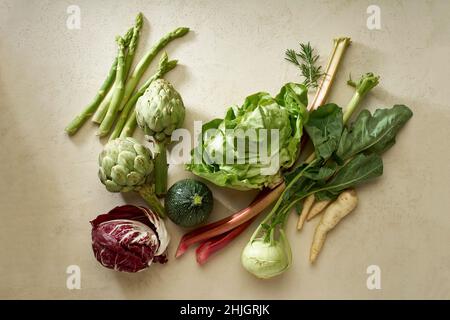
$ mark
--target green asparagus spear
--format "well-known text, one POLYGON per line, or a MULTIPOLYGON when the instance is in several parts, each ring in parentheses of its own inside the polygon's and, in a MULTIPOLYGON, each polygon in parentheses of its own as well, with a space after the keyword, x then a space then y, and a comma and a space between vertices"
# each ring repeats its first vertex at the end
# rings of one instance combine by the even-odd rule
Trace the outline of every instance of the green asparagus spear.
POLYGON ((158 68, 157 72, 144 83, 140 88, 129 100, 124 107, 121 113, 113 131, 109 139, 112 140, 118 137, 121 133, 126 123, 131 111, 134 111, 135 104, 140 96, 144 94, 145 91, 148 87, 154 80, 159 78, 174 68, 177 64, 177 60, 173 60, 169 61, 166 53, 164 52, 160 59, 158 68))
MULTIPOLYGON (((100 124, 104 118, 106 114, 111 101, 112 95, 113 91, 114 92, 114 88, 113 90, 109 90, 99 104, 97 109, 93 116, 92 121, 95 123, 100 124)), ((134 33, 135 26, 127 30, 127 31, 123 37, 124 43, 125 48, 131 47, 131 44, 134 33)), ((116 68, 115 66, 114 73, 111 77, 111 81, 110 85, 108 89, 110 89, 111 85, 114 81, 115 77, 116 68)))
POLYGON ((142 13, 139 13, 136 17, 131 39, 128 46, 128 50, 125 62, 125 75, 128 76, 134 57, 135 56, 139 38, 140 31, 142 27, 143 23, 143 17, 142 13))
POLYGON ((123 38, 125 48, 128 48, 130 45, 134 32, 134 26, 132 27, 130 27, 124 35, 123 38))
POLYGON ((124 86, 125 78, 124 74, 125 62, 125 49, 124 42, 123 38, 119 36, 117 39, 118 47, 117 70, 111 102, 105 117, 100 126, 97 134, 100 136, 104 136, 108 134, 117 115, 120 103, 123 97, 125 85, 124 86))
POLYGON ((113 84, 116 73, 117 57, 116 57, 112 65, 106 78, 101 87, 94 98, 91 103, 84 108, 83 111, 74 118, 64 130, 70 135, 75 134, 78 130, 84 123, 95 111, 101 103, 107 93, 113 84))
MULTIPOLYGON (((71 121, 69 125, 65 129, 68 134, 71 135, 75 134, 77 131, 84 123, 97 109, 106 96, 108 96, 109 91, 115 79, 117 62, 117 57, 116 57, 104 82, 91 103, 85 107, 85 109, 71 121)), ((130 28, 127 32, 124 37, 125 41, 128 45, 133 35, 133 28, 130 28)))
POLYGON ((126 137, 131 137, 134 133, 135 130, 137 126, 136 111, 135 113, 134 107, 132 111, 130 114, 120 135, 121 138, 126 137))
POLYGON ((99 124, 102 122, 108 110, 108 106, 109 107, 114 89, 110 90, 109 90, 108 94, 105 97, 101 102, 97 110, 93 116, 92 118, 92 122, 99 124))
POLYGON ((180 27, 167 34, 156 43, 151 49, 138 63, 129 78, 126 84, 125 91, 123 98, 122 104, 125 105, 130 98, 139 81, 148 67, 151 62, 159 52, 162 49, 171 41, 175 39, 179 38, 183 36, 189 32, 189 28, 184 27, 180 27))

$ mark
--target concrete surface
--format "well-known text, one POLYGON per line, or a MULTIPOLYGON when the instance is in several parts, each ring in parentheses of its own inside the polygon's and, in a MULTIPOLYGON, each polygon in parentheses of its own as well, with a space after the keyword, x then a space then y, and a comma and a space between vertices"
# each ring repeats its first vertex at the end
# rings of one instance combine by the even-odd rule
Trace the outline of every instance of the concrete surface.
MULTIPOLYGON (((204 298, 271 299, 359 298, 363 299, 450 298, 450 196, 450 116, 448 99, 450 66, 450 2, 446 1, 60 1, 2 1, 0 5, 0 147, 2 161, 0 171, 0 298, 66 298, 70 299, 113 298, 155 299, 204 298), (223 115, 226 107, 257 91, 265 90, 275 94, 286 81, 300 81, 298 70, 283 59, 285 48, 295 48, 300 41, 311 41, 321 55, 321 62, 326 63, 334 36, 348 36, 354 39, 340 69, 330 100, 344 106, 353 93, 344 83, 350 72, 354 77, 370 71, 381 75, 381 83, 364 103, 369 110, 401 103, 413 108, 414 116, 399 136, 397 145, 384 156, 385 173, 380 179, 359 189, 360 205, 329 237, 323 252, 313 267, 307 261, 314 223, 308 223, 300 235, 294 230, 295 216, 290 217, 288 232, 294 255, 293 266, 283 276, 267 281, 257 280, 240 267, 240 252, 250 236, 250 230, 203 267, 197 267, 192 249, 178 261, 172 257, 183 230, 168 222, 173 239, 170 248, 171 261, 165 266, 156 265, 140 274, 122 274, 103 268, 94 258, 91 250, 89 220, 122 203, 142 203, 135 195, 108 194, 97 178, 97 156, 104 142, 95 137, 95 126, 89 122, 73 139, 62 132, 66 124, 92 97, 103 80, 115 53, 114 36, 129 27, 138 11, 142 11, 146 17, 138 58, 166 32, 178 26, 190 26, 194 32, 166 47, 170 58, 179 59, 181 65, 167 76, 183 96, 187 109, 186 127, 192 130, 194 120, 206 120, 223 115), (68 290, 66 268, 75 264, 81 269, 81 290, 68 290), (381 16, 381 30, 369 30, 366 24, 369 4, 378 4, 381 16), (369 265, 378 265, 381 271, 381 290, 369 290, 366 285, 369 265), (81 11, 81 29, 72 30, 67 27, 68 5, 78 5, 81 11)), ((253 194, 212 188, 217 199, 212 221, 247 205, 253 194)), ((170 168, 170 183, 190 175, 179 166, 170 168)), ((147 75, 157 67, 154 61, 147 75)))

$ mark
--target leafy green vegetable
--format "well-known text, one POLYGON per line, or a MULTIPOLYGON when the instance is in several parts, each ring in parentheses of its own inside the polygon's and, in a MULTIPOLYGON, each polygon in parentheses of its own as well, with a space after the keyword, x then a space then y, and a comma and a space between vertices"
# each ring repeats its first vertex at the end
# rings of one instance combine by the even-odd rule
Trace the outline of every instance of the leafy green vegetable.
POLYGON ((317 200, 333 199, 337 197, 343 190, 354 187, 366 181, 382 175, 383 171, 383 163, 381 157, 376 154, 365 155, 363 154, 359 154, 341 167, 339 169, 333 178, 322 187, 312 190, 315 192, 315 196, 317 200))
POLYGON ((394 144, 396 135, 413 114, 407 106, 396 105, 390 109, 382 109, 376 110, 373 116, 366 110, 362 111, 350 129, 344 127, 338 144, 335 143, 335 139, 326 139, 332 130, 327 128, 338 128, 337 123, 343 123, 342 112, 335 112, 340 108, 334 105, 325 105, 318 108, 316 113, 311 113, 309 122, 306 129, 314 143, 318 157, 310 163, 301 165, 285 177, 287 186, 280 202, 280 213, 292 207, 307 195, 312 194, 319 200, 334 199, 344 190, 358 185, 366 181, 380 176, 383 171, 383 164, 380 154, 394 144), (330 156, 328 159, 322 155, 330 156))
POLYGON ((308 121, 305 126, 305 129, 314 146, 315 150, 316 158, 323 159, 328 159, 336 149, 339 143, 343 128, 343 122, 342 118, 343 116, 342 109, 335 104, 326 104, 311 112, 308 121))
POLYGON ((218 185, 240 190, 259 189, 266 187, 273 187, 282 181, 281 169, 291 167, 295 161, 302 134, 303 125, 307 117, 307 88, 300 84, 289 83, 282 87, 279 94, 274 98, 265 92, 260 92, 247 97, 241 107, 234 106, 229 108, 224 119, 215 119, 205 124, 202 130, 202 140, 198 147, 192 151, 193 158, 186 168, 195 174, 208 180, 218 185), (278 141, 272 141, 271 133, 278 132, 278 141), (273 168, 275 161, 276 169, 271 174, 269 169, 273 168), (268 149, 261 151, 261 147, 268 149))
POLYGON ((342 135, 336 155, 342 160, 346 160, 363 151, 380 154, 390 148, 395 142, 395 137, 404 124, 412 117, 413 113, 409 108, 403 105, 396 105, 390 109, 378 109, 372 116, 369 111, 365 110, 360 113, 355 122, 351 125, 349 129, 345 129, 342 135))
POLYGON ((304 172, 303 176, 311 180, 318 181, 323 181, 330 178, 335 173, 338 168, 338 167, 337 163, 333 161, 330 161, 325 164, 321 166, 314 166, 309 168, 304 172))

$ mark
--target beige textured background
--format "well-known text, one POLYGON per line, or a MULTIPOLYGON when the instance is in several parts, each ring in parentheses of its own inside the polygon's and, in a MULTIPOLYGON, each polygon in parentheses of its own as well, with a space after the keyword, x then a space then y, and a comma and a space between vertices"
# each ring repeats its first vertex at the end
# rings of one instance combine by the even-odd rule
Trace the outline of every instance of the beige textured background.
MULTIPOLYGON (((267 299, 346 298, 378 299, 383 298, 450 298, 450 193, 450 116, 448 99, 450 66, 450 1, 376 1, 381 8, 382 30, 370 31, 366 26, 368 1, 25 1, 1 0, 0 5, 0 147, 2 162, 0 169, 0 298, 135 298, 139 299, 218 298, 267 299), (190 26, 194 32, 168 46, 169 57, 179 59, 181 65, 167 77, 181 93, 188 109, 186 125, 191 130, 193 120, 204 120, 223 115, 227 105, 242 102, 245 96, 260 90, 276 93, 286 81, 299 81, 298 70, 283 60, 284 49, 295 47, 299 41, 311 41, 326 62, 334 36, 350 36, 354 41, 345 58, 331 96, 333 102, 345 105, 353 91, 344 83, 350 71, 355 76, 370 70, 382 76, 381 83, 364 103, 370 109, 404 103, 411 107, 415 115, 400 135, 396 146, 384 156, 385 174, 375 182, 359 189, 360 205, 330 236, 317 264, 310 267, 307 260, 314 224, 308 224, 300 235, 294 231, 294 215, 289 223, 288 232, 294 255, 293 267, 282 276, 269 281, 257 280, 243 270, 239 260, 241 250, 250 237, 251 229, 202 268, 197 266, 192 250, 178 260, 171 259, 166 266, 156 265, 140 274, 121 274, 103 268, 94 260, 90 245, 90 219, 124 202, 141 203, 135 196, 107 193, 97 178, 97 157, 102 145, 94 135, 95 126, 88 123, 72 140, 63 133, 64 126, 92 97, 103 80, 115 53, 114 36, 128 28, 139 10, 147 17, 139 49, 138 57, 166 32, 177 26, 190 26), (82 274, 82 290, 66 289, 66 267, 72 264, 80 265, 82 274), (382 290, 366 289, 366 268, 373 263, 382 269, 382 290), (66 28, 67 8, 71 3, 81 7, 81 30, 70 30, 66 28)), ((246 205, 253 195, 212 188, 217 198, 214 220, 246 205)), ((182 231, 168 222, 173 239, 170 251, 172 257, 182 231)), ((189 175, 179 166, 170 169, 170 182, 189 175)), ((154 62, 147 75, 156 68, 154 62)))

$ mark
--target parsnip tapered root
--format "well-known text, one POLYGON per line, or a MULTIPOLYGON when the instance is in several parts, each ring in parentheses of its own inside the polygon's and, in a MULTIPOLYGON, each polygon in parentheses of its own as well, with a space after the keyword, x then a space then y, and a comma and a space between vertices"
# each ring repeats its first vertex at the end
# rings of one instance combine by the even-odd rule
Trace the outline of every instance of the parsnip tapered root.
POLYGON ((315 199, 314 194, 311 194, 305 199, 301 213, 298 220, 297 226, 297 230, 301 230, 306 219, 313 204, 315 199))
POLYGON ((316 259, 323 246, 328 232, 334 228, 344 217, 354 210, 357 205, 358 200, 356 192, 354 189, 350 189, 341 193, 337 199, 332 203, 329 206, 325 211, 325 212, 315 231, 313 241, 310 252, 310 262, 313 263, 316 259))
POLYGON ((322 200, 314 203, 314 204, 309 211, 308 215, 307 216, 307 221, 309 221, 322 212, 332 201, 330 200, 322 200))

